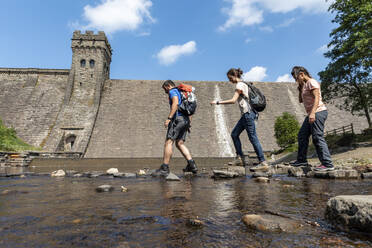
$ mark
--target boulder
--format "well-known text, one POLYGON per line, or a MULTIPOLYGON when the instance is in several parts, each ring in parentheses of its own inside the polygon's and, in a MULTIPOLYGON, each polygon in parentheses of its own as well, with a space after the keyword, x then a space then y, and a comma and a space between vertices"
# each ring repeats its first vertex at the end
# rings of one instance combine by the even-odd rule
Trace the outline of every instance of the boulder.
POLYGON ((342 195, 331 198, 327 203, 325 214, 325 218, 334 225, 342 230, 346 230, 355 229, 363 232, 372 233, 372 195, 342 195))
POLYGON ((66 174, 64 170, 56 170, 58 171, 53 171, 51 174, 52 177, 64 177, 66 174))
POLYGON ((297 221, 291 219, 269 214, 261 215, 252 214, 248 214, 243 216, 242 220, 248 228, 259 231, 268 232, 294 232, 296 231, 303 226, 302 224, 297 221))
POLYGON ((116 173, 120 173, 119 172, 117 168, 111 168, 107 170, 106 173, 106 174, 113 175, 116 173))

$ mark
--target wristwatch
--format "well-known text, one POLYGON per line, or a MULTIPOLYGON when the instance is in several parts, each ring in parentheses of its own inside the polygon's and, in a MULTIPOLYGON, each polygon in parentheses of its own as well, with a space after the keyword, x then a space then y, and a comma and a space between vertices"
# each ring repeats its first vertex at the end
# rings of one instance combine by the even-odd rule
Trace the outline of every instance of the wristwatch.
POLYGON ((219 101, 218 102, 217 100, 216 105, 219 105, 219 101))
POLYGON ((169 120, 172 120, 172 118, 170 117, 166 118, 169 120))

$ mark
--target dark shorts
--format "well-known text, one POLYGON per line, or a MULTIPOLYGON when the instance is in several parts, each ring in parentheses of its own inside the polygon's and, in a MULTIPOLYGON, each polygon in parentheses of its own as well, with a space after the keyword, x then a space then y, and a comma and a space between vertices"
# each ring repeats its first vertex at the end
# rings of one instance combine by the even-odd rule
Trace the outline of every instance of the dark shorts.
POLYGON ((186 137, 187 131, 189 127, 190 122, 188 117, 182 116, 178 116, 170 122, 168 126, 167 134, 166 135, 166 139, 177 140, 181 140, 185 141, 186 137))

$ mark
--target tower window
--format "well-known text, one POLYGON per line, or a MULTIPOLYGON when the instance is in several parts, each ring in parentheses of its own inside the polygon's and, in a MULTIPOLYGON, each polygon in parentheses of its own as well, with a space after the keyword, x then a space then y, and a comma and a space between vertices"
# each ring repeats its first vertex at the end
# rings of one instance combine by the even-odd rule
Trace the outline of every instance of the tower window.
POLYGON ((86 60, 84 59, 83 58, 80 62, 81 67, 85 67, 86 65, 86 60))
POLYGON ((93 68, 95 64, 95 61, 94 60, 90 60, 89 64, 90 62, 90 68, 93 68))

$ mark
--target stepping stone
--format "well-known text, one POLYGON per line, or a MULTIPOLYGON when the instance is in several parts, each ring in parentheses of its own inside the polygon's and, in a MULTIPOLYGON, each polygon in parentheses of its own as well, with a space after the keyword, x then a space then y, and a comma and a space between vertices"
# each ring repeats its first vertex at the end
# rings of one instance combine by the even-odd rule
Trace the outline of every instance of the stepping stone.
POLYGON ((170 172, 166 178, 164 178, 168 181, 180 181, 180 178, 176 175, 175 174, 170 172))
POLYGON ((115 188, 110 185, 100 185, 102 186, 98 186, 96 189, 96 192, 109 192, 115 190, 113 189, 115 188))

